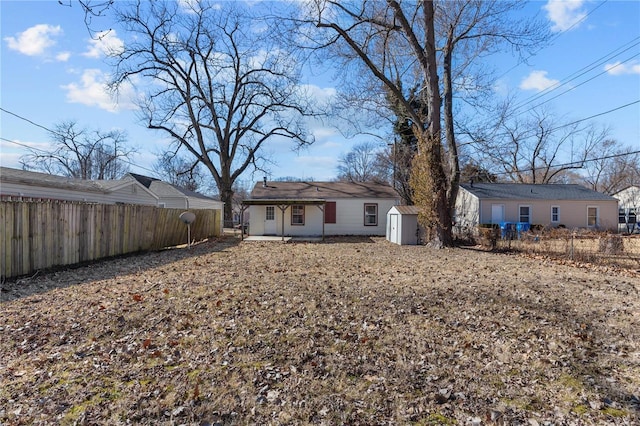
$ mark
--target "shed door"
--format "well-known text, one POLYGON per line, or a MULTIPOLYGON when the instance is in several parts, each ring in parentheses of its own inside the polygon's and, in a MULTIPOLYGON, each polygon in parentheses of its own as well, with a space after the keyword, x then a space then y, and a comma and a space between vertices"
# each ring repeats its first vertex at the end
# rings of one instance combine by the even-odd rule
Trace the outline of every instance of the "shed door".
POLYGON ((395 214, 390 214, 390 241, 393 243, 400 244, 400 231, 398 228, 398 219, 399 215, 395 214))
POLYGON ((492 204, 491 209, 491 223, 494 224, 499 224, 504 221, 504 204, 492 204))

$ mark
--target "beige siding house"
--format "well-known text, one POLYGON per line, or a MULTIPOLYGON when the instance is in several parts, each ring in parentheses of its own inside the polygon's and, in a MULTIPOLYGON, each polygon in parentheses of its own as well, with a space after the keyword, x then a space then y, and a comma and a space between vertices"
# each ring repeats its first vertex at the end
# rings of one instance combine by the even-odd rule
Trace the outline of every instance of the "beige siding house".
POLYGON ((138 182, 134 181, 110 180, 86 180, 53 175, 4 167, 0 167, 0 197, 4 200, 52 200, 84 202, 106 204, 133 204, 158 206, 158 197, 138 182))
POLYGON ((251 193, 250 198, 243 201, 243 205, 250 215, 249 235, 308 236, 345 235, 359 235, 384 236, 386 229, 386 214, 391 207, 399 203, 400 199, 396 191, 389 185, 377 183, 335 182, 258 182, 251 193))
POLYGON ((475 184, 461 184, 456 203, 454 228, 458 231, 476 230, 478 224, 522 223, 552 227, 583 228, 616 230, 618 219, 618 203, 615 198, 586 188, 579 185, 549 184, 477 183, 475 184))

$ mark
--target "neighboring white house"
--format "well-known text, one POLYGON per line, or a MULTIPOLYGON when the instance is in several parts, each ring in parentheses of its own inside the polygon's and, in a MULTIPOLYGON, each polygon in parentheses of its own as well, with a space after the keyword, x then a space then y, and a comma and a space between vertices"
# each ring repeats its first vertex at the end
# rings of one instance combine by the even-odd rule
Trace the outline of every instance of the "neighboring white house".
POLYGON ((418 222, 418 217, 419 209, 415 206, 394 206, 387 212, 387 224, 386 239, 391 242, 401 245, 415 245, 419 243, 423 232, 418 222))
POLYGON ((121 180, 132 180, 138 182, 146 188, 158 198, 158 207, 164 208, 187 209, 212 209, 221 211, 221 230, 223 225, 223 220, 224 204, 223 202, 196 192, 181 188, 158 179, 133 173, 128 173, 121 180))
POLYGON ((640 185, 632 185, 612 195, 618 200, 619 216, 619 230, 626 232, 640 232, 640 185))
POLYGON ((455 219, 455 231, 470 230, 475 233, 478 224, 524 223, 554 227, 563 226, 569 228, 586 228, 616 230, 618 219, 618 201, 613 197, 573 184, 527 184, 505 183, 473 183, 469 184, 461 184, 456 202, 455 219))
POLYGON ((256 184, 248 199, 244 200, 243 204, 250 214, 249 235, 315 236, 336 235, 361 235, 384 236, 386 231, 386 213, 393 206, 400 203, 400 197, 391 186, 380 183, 338 182, 269 182, 265 181, 256 184))
POLYGON ((138 182, 133 180, 87 180, 53 175, 4 167, 0 167, 0 198, 4 200, 49 200, 72 201, 106 204, 134 204, 158 206, 158 197, 138 182))

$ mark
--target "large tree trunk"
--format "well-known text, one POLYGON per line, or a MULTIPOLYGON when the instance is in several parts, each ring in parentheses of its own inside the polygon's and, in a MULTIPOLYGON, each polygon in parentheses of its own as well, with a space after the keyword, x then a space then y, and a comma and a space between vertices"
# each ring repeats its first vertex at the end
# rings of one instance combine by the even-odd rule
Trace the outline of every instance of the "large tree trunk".
MULTIPOLYGON (((431 243, 436 246, 453 246, 453 241, 451 231, 451 214, 447 197, 449 186, 442 159, 441 128, 441 118, 440 114, 441 102, 438 80, 437 61, 435 41, 434 14, 434 6, 433 1, 425 1, 424 6, 424 24, 426 32, 426 41, 425 45, 426 61, 424 68, 427 96, 428 124, 426 137, 420 145, 427 150, 426 155, 418 157, 425 160, 432 187, 433 194, 424 194, 422 199, 427 201, 430 197, 432 202, 425 206, 433 212, 432 219, 428 222, 432 230, 431 243)), ((420 189, 424 191, 429 191, 429 187, 420 189)))

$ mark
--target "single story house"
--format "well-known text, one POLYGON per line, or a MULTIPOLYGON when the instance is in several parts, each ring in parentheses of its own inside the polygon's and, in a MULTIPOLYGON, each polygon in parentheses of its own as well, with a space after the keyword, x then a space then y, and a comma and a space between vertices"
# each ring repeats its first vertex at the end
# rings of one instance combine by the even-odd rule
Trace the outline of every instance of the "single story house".
POLYGON ((255 236, 269 235, 294 236, 358 235, 384 236, 386 231, 386 212, 393 206, 399 204, 400 198, 396 191, 388 184, 369 182, 269 182, 265 180, 255 184, 249 199, 243 200, 243 206, 250 212, 249 234, 255 236))
POLYGON ((159 179, 133 173, 127 173, 122 180, 132 179, 138 182, 158 197, 158 207, 166 208, 187 209, 223 209, 223 202, 196 192, 165 182, 159 179))
POLYGON ((163 181, 159 179, 138 174, 132 173, 128 173, 121 180, 132 180, 136 181, 142 185, 155 195, 158 199, 158 207, 164 208, 187 209, 212 209, 221 211, 220 219, 221 221, 220 225, 222 230, 224 219, 223 221, 224 202, 204 195, 163 181))
POLYGON ((471 231, 475 232, 478 224, 501 224, 506 222, 555 227, 563 226, 567 228, 584 228, 616 230, 618 219, 618 202, 615 198, 586 188, 576 184, 529 184, 507 183, 469 183, 461 184, 455 206, 454 229, 459 232, 471 231))
POLYGON ((423 231, 418 222, 418 218, 419 208, 415 206, 394 206, 387 212, 387 224, 386 239, 391 242, 401 245, 415 245, 420 244, 423 231))
POLYGON ((619 230, 625 232, 632 232, 636 231, 640 232, 640 185, 632 185, 612 195, 618 200, 619 230))
POLYGON ((23 170, 4 167, 0 167, 0 199, 5 200, 50 200, 71 201, 106 204, 132 204, 158 206, 158 197, 146 187, 133 180, 88 180, 52 175, 44 173, 23 170))

